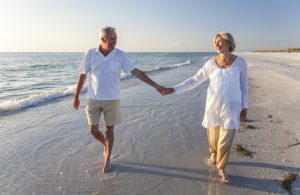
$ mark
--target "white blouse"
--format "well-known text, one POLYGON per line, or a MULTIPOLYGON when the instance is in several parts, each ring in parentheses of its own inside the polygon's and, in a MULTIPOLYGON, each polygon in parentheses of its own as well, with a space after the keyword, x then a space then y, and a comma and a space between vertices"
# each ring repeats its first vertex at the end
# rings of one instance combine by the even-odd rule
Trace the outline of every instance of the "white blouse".
POLYGON ((214 58, 207 61, 205 64, 194 76, 175 86, 174 87, 176 93, 179 94, 185 91, 191 90, 209 78, 210 82, 207 91, 207 95, 205 113, 204 118, 202 124, 205 128, 209 128, 214 127, 218 125, 225 129, 239 129, 240 125, 240 113, 243 108, 248 108, 248 90, 247 67, 247 63, 243 58, 237 57, 236 59, 229 69, 223 69, 218 67, 216 63, 214 58))

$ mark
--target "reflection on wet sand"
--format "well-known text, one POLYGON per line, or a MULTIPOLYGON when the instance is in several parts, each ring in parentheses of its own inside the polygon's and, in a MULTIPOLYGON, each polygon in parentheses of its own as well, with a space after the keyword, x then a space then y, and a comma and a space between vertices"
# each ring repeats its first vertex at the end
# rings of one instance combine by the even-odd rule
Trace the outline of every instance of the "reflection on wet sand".
POLYGON ((221 186, 219 185, 222 185, 219 180, 219 178, 217 170, 215 167, 212 167, 209 171, 208 187, 207 191, 207 195, 220 195, 220 190, 221 186))

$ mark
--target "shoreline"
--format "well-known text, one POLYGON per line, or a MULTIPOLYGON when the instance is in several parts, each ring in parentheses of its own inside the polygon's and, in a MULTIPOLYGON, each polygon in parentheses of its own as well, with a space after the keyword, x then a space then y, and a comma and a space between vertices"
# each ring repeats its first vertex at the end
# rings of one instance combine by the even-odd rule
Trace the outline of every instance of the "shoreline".
MULTIPOLYGON (((150 194, 207 194, 211 195, 234 194, 289 194, 286 190, 281 187, 281 182, 285 173, 291 172, 300 174, 299 155, 300 145, 294 145, 300 138, 299 122, 297 117, 300 113, 299 106, 300 96, 299 75, 300 60, 299 56, 286 54, 273 54, 237 53, 248 61, 249 93, 249 105, 248 118, 256 129, 241 129, 235 136, 227 169, 233 183, 229 185, 220 184, 217 174, 217 170, 206 165, 206 161, 209 156, 206 130, 200 125, 203 117, 208 82, 205 82, 193 90, 180 95, 160 96, 155 90, 135 79, 131 79, 122 84, 121 97, 122 123, 115 127, 115 142, 112 154, 112 164, 113 172, 106 174, 101 174, 101 168, 103 161, 101 153, 103 148, 89 133, 85 116, 85 96, 81 94, 81 105, 79 110, 75 111, 71 105, 71 98, 67 97, 59 101, 44 106, 27 109, 12 116, 4 116, 0 118, 2 136, 0 138, 1 157, 0 166, 3 171, 0 186, 5 194, 150 194), (240 157, 233 148, 235 144, 241 144, 254 153, 252 157, 240 157)), ((195 74, 202 64, 193 64, 157 74, 153 74, 150 78, 165 86, 172 86, 195 74)), ((292 189, 294 194, 300 193, 299 176, 293 184, 292 189)), ((99 127, 103 130, 103 117, 99 127)))

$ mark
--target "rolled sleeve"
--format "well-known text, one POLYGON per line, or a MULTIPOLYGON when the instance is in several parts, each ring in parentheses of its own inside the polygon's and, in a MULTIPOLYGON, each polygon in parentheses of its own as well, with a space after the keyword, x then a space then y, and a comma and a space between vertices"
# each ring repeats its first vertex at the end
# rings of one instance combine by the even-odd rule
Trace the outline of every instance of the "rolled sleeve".
POLYGON ((134 71, 135 67, 134 65, 125 54, 123 54, 123 58, 122 63, 123 61, 122 65, 122 69, 126 74, 130 74, 133 69, 134 71))

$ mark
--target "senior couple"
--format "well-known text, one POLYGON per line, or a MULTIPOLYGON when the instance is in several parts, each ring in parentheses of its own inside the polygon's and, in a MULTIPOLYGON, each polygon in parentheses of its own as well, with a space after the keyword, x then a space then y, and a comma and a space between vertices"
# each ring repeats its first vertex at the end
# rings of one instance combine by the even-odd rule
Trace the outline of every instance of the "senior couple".
POLYGON ((225 172, 225 167, 228 160, 231 146, 235 132, 240 126, 240 121, 245 121, 247 113, 248 103, 247 65, 245 60, 231 53, 235 48, 234 39, 230 33, 222 32, 215 35, 213 39, 213 45, 218 54, 213 58, 207 61, 204 65, 194 76, 171 88, 167 88, 159 85, 148 77, 145 73, 135 67, 123 51, 115 48, 117 41, 117 35, 114 27, 103 27, 99 35, 100 41, 99 47, 88 50, 85 54, 80 67, 80 73, 73 103, 74 108, 78 109, 80 102, 79 98, 80 92, 85 82, 87 75, 89 75, 88 84, 86 114, 91 133, 104 147, 103 155, 104 159, 103 174, 111 171, 110 159, 114 141, 114 126, 121 121, 120 100, 120 81, 121 69, 127 73, 131 73, 141 80, 154 88, 163 95, 174 93, 178 94, 193 89, 204 81, 209 79, 210 83, 207 91, 207 95, 205 113, 202 124, 207 130, 209 149, 211 155, 207 162, 212 166, 216 165, 218 169, 218 173, 222 182, 226 183, 231 182, 225 172), (105 123, 105 136, 99 130, 99 126, 100 116, 103 111, 105 123))

